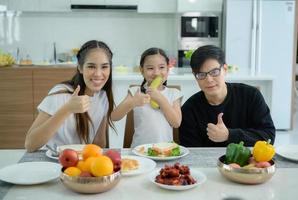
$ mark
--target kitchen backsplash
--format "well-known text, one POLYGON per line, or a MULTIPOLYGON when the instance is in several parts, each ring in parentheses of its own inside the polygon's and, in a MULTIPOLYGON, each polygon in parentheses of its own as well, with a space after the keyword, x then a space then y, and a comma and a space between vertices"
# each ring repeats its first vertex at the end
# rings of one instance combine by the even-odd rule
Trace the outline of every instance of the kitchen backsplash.
POLYGON ((109 45, 114 54, 113 65, 119 65, 134 66, 138 64, 141 53, 147 48, 155 46, 165 49, 170 56, 176 56, 177 48, 177 27, 175 14, 142 14, 131 11, 101 11, 95 12, 89 12, 85 11, 65 13, 36 13, 24 12, 26 13, 14 12, 0 13, 0 47, 3 51, 12 53, 15 57, 17 54, 17 48, 19 48, 19 59, 29 57, 34 61, 32 63, 53 62, 53 44, 55 41, 57 54, 66 53, 71 53, 72 49, 78 47, 88 40, 95 39, 104 41, 109 45))

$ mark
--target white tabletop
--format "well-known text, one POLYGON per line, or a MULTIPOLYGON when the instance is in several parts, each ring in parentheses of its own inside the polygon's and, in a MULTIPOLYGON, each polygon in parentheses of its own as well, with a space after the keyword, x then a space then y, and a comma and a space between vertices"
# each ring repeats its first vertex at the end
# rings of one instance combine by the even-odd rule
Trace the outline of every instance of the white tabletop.
MULTIPOLYGON (((142 175, 131 177, 122 177, 118 185, 110 191, 104 193, 91 195, 87 195, 75 193, 65 188, 59 180, 57 180, 43 184, 31 186, 20 186, 16 185, 10 188, 4 198, 5 200, 14 199, 43 199, 48 200, 61 199, 65 200, 72 199, 111 199, 115 200, 128 199, 136 200, 153 199, 167 199, 171 200, 192 199, 201 199, 220 200, 229 197, 237 197, 241 199, 260 199, 264 200, 269 199, 294 199, 297 195, 298 181, 298 168, 277 168, 276 172, 272 179, 265 183, 260 185, 243 185, 231 182, 220 175, 216 168, 212 167, 213 168, 196 168, 194 169, 199 170, 207 175, 207 181, 202 185, 187 191, 170 191, 159 188, 148 180, 148 175, 142 175)), ((23 150, 0 150, 0 167, 17 162, 22 156, 24 152, 23 150)))

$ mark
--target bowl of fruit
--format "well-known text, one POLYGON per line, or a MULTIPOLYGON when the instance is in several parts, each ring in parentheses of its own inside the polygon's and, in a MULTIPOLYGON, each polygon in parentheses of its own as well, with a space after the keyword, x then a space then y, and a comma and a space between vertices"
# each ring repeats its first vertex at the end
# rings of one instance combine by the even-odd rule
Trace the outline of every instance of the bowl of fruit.
POLYGON ((92 144, 87 144, 83 149, 82 154, 82 158, 80 161, 78 153, 74 150, 70 149, 63 150, 59 157, 59 163, 63 166, 62 171, 60 175, 60 179, 64 186, 69 189, 76 192, 81 193, 99 193, 107 191, 111 189, 117 185, 121 178, 121 174, 120 170, 121 166, 121 156, 117 151, 113 150, 109 150, 102 154, 102 150, 99 146, 92 144))
POLYGON ((226 154, 220 157, 217 162, 217 167, 220 173, 226 178, 234 182, 245 184, 260 184, 265 182, 269 180, 274 175, 276 167, 275 168, 275 163, 272 159, 275 153, 274 147, 270 144, 270 141, 258 141, 253 148, 252 151, 247 147, 243 146, 243 141, 238 144, 233 143, 229 144, 226 150, 226 154))

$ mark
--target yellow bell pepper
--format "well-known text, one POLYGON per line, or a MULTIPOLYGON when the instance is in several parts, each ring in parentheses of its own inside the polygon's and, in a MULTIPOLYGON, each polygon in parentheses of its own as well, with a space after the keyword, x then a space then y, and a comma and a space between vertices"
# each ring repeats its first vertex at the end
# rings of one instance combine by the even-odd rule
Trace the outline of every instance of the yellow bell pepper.
POLYGON ((271 160, 275 154, 275 150, 273 146, 270 143, 271 140, 270 139, 266 142, 267 141, 257 141, 254 146, 253 149, 253 155, 254 159, 258 162, 266 162, 271 160))

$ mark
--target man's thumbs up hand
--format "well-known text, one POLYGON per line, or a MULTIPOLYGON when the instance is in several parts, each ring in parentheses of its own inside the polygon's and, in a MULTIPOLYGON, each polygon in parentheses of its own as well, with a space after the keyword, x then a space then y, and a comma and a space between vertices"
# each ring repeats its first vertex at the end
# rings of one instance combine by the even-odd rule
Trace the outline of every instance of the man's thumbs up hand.
POLYGON ((229 135, 229 132, 224 123, 223 118, 222 120, 223 114, 224 113, 219 113, 217 119, 217 124, 209 123, 207 125, 207 134, 210 140, 214 141, 215 142, 223 142, 227 140, 229 135))
POLYGON ((220 113, 217 118, 218 118, 217 126, 218 125, 223 124, 224 126, 223 118, 222 120, 223 113, 220 113))

